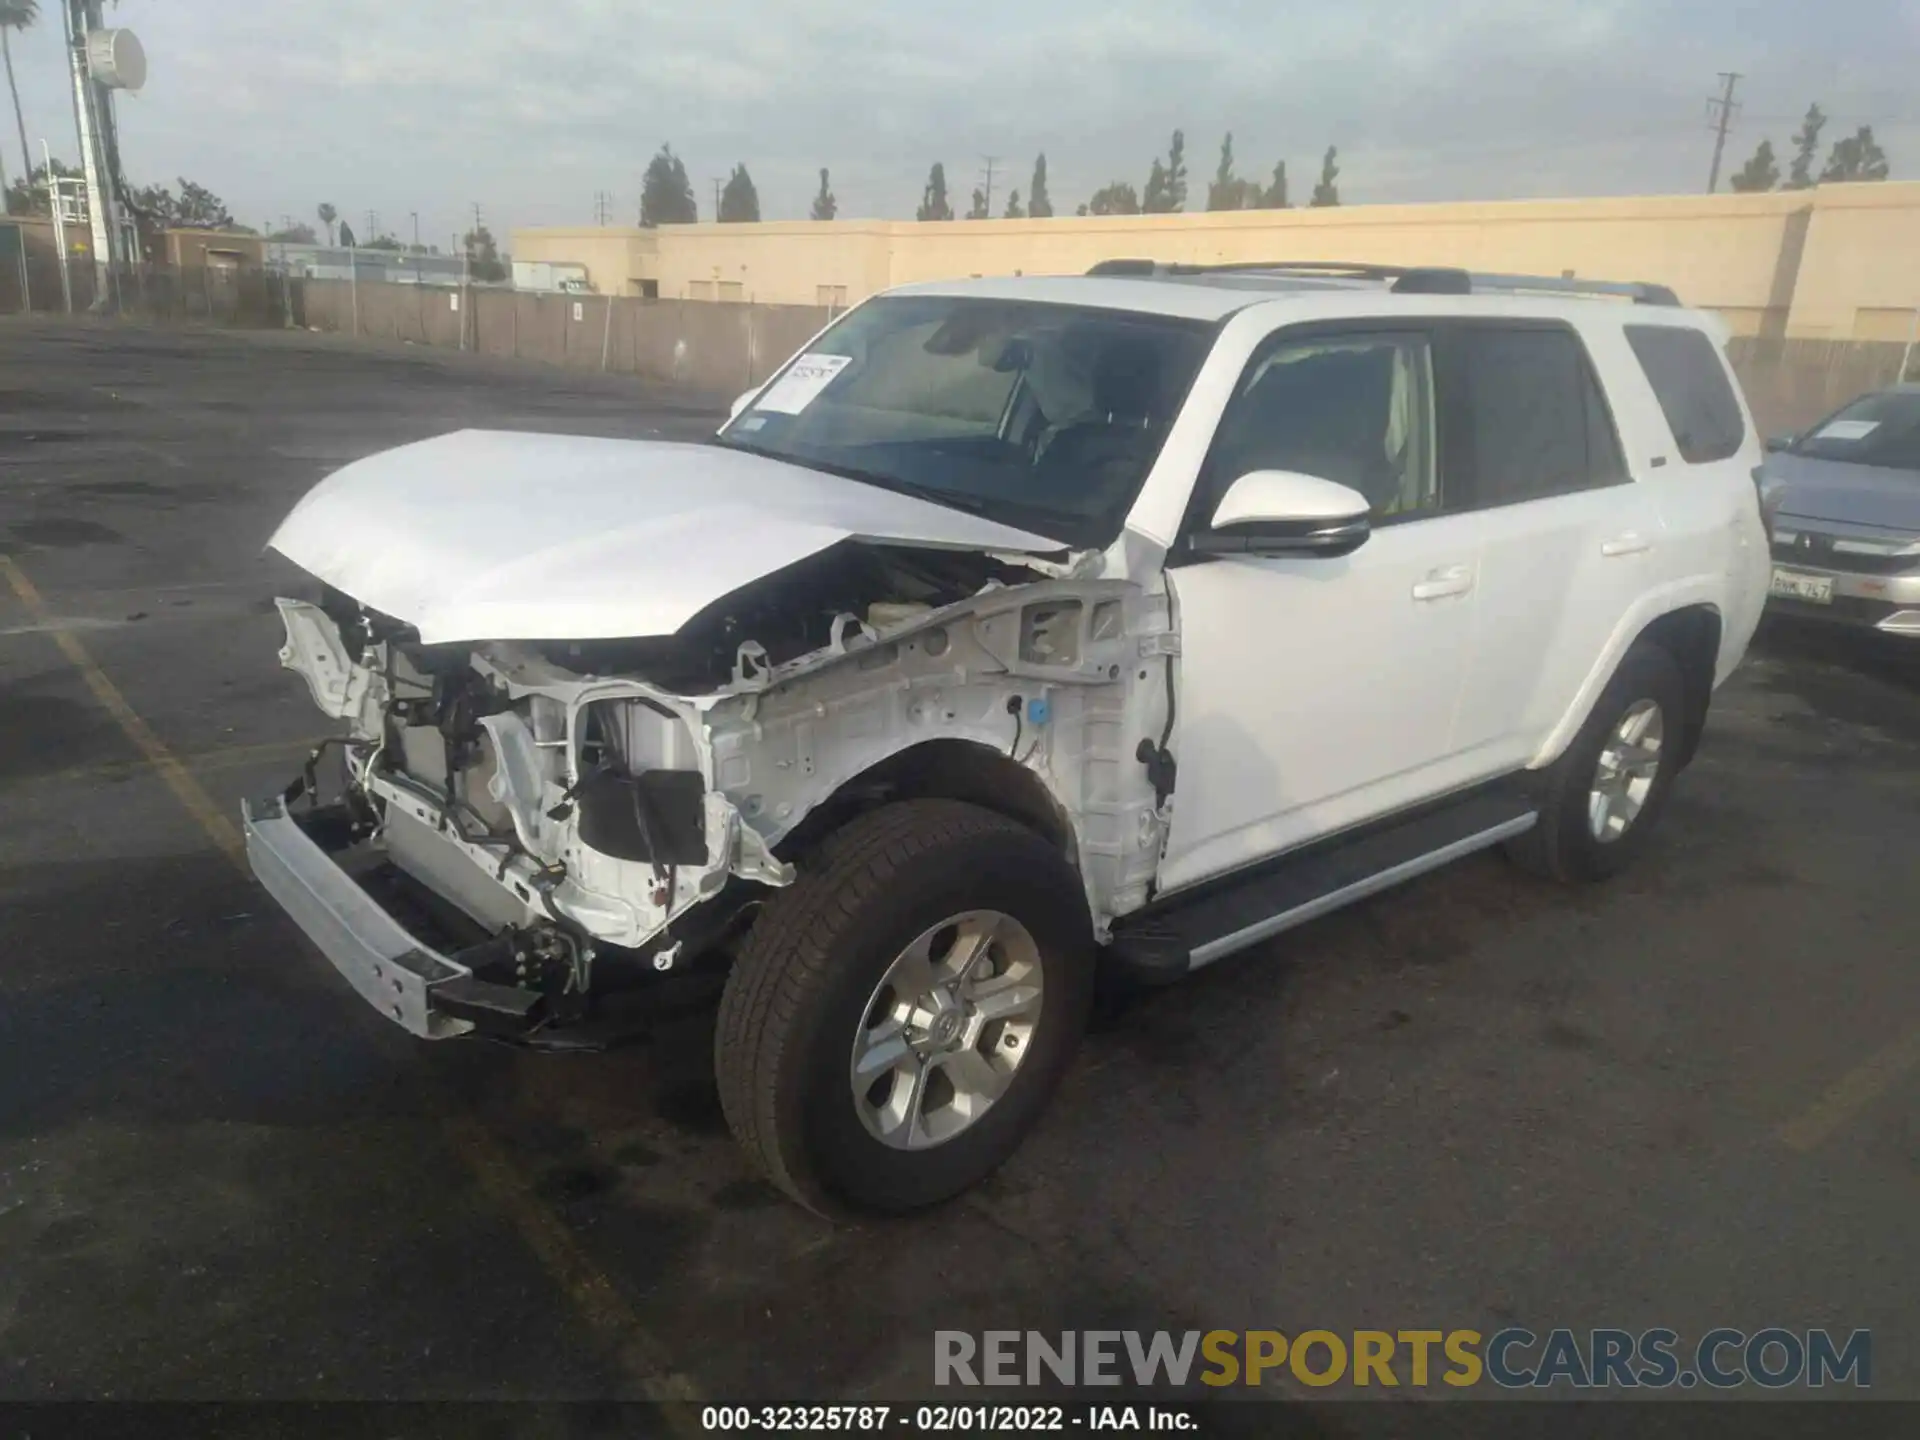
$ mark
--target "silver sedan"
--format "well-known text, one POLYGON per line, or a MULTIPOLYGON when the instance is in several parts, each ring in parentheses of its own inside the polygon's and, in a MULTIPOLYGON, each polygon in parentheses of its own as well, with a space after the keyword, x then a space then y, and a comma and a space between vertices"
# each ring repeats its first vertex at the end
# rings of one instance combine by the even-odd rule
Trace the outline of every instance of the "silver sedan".
POLYGON ((1838 621, 1920 639, 1920 384, 1908 384, 1864 395, 1801 434, 1768 440, 1769 454, 1758 476, 1772 528, 1771 608, 1792 614, 1838 621))

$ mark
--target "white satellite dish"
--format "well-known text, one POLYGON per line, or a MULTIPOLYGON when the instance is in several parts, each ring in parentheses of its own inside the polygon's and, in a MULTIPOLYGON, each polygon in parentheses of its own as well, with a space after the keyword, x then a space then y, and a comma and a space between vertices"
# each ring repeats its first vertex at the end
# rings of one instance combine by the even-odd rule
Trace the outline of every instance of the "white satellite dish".
POLYGON ((143 48, 134 33, 127 29, 104 29, 87 32, 86 51, 89 72, 94 81, 107 88, 137 91, 143 86, 148 72, 143 48))

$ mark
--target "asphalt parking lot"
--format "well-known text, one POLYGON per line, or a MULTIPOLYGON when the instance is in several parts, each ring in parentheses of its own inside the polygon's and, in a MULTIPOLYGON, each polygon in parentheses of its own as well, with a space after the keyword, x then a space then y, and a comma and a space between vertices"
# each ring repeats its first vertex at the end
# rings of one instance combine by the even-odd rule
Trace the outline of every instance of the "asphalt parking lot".
POLYGON ((297 496, 332 467, 380 448, 468 425, 689 438, 711 430, 718 405, 628 380, 304 337, 46 326, 0 326, 0 1278, 0 1399, 634 1397, 861 1399, 925 1396, 935 1329, 1563 1327, 1873 1329, 1875 1394, 1920 1399, 1920 1239, 1920 660, 1820 633, 1772 631, 1726 690, 1645 867, 1600 890, 1561 891, 1483 856, 1211 969, 1104 1022, 1037 1135, 981 1192, 928 1218, 834 1231, 779 1200, 734 1151, 708 1077, 709 1020, 697 1006, 626 1049, 564 1057, 413 1040, 366 1008, 280 918, 234 862, 237 801, 280 788, 323 725, 298 678, 279 670, 273 596, 292 575, 262 544, 297 496))

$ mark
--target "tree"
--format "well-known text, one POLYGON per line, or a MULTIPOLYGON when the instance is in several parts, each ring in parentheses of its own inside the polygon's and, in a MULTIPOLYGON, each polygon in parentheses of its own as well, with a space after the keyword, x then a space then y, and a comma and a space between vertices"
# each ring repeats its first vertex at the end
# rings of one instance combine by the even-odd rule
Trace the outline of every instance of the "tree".
POLYGON ((1130 215, 1142 213, 1140 197, 1130 183, 1123 181, 1115 181, 1102 188, 1091 197, 1083 212, 1095 215, 1130 215))
MULTIPOLYGON (((23 172, 30 173, 34 167, 28 145, 20 99, 11 56, 10 39, 11 31, 28 29, 38 18, 38 0, 0 0, 0 56, 4 56, 4 64, 14 112, 18 137, 22 153, 23 172)), ((4 165, 0 165, 0 187, 5 187, 4 165)))
MULTIPOLYGON (((5 214, 17 216, 43 215, 51 213, 51 198, 46 164, 33 167, 25 176, 15 179, 6 187, 4 208, 5 214)), ((81 173, 78 167, 70 166, 56 157, 52 163, 54 177, 77 178, 81 173)))
POLYGON ((1183 131, 1175 130, 1172 135, 1167 160, 1163 163, 1158 157, 1153 161, 1145 187, 1141 194, 1141 212, 1146 213, 1175 213, 1183 208, 1187 193, 1183 131))
POLYGON ((317 216, 326 228, 329 247, 335 243, 335 232, 334 228, 338 213, 335 207, 330 203, 323 202, 317 208, 317 216))
POLYGON ((1862 125, 1852 137, 1842 138, 1835 143, 1819 179, 1824 182, 1886 181, 1890 168, 1885 155, 1874 139, 1871 127, 1862 125))
POLYGON ((351 249, 356 247, 357 242, 353 231, 348 221, 340 220, 338 228, 338 246, 351 249))
POLYGON ((318 237, 313 227, 303 222, 299 222, 287 227, 271 232, 265 237, 270 241, 282 243, 305 244, 310 245, 318 243, 318 237))
POLYGON ((174 225, 180 228, 215 229, 234 229, 234 222, 224 203, 209 190, 183 177, 179 177, 180 194, 175 214, 174 225))
POLYGON ((760 221, 761 216, 757 191, 743 163, 738 163, 734 168, 721 194, 718 221, 732 223, 747 223, 760 221))
POLYGON ((1290 208, 1285 160, 1280 160, 1274 167, 1271 184, 1258 198, 1256 208, 1275 209, 1290 208))
POLYGON ((693 188, 682 160, 672 152, 669 145, 663 144, 660 150, 649 162, 643 177, 639 224, 646 227, 697 221, 697 208, 693 188))
POLYGON ((1325 153, 1320 177, 1314 188, 1309 203, 1311 207, 1326 207, 1337 206, 1341 203, 1336 181, 1339 173, 1339 168, 1336 163, 1337 148, 1330 145, 1325 153))
POLYGON ((1054 213, 1047 186, 1047 170, 1045 153, 1041 153, 1036 158, 1027 206, 1027 213, 1032 218, 1051 218, 1054 213))
POLYGON ((1753 193, 1773 190, 1780 180, 1780 170, 1769 139, 1763 139, 1745 165, 1731 176, 1729 183, 1732 191, 1739 193, 1753 193))
POLYGON ((1245 184, 1232 173, 1234 165, 1232 135, 1229 130, 1223 138, 1215 176, 1209 184, 1206 209, 1211 212, 1242 208, 1241 199, 1245 184))
POLYGON ((1017 187, 1009 193, 1005 211, 1004 218, 1015 219, 1027 218, 1027 212, 1022 203, 1017 187))
POLYGON ((1813 170, 1821 131, 1826 123, 1827 118, 1817 103, 1809 105, 1800 130, 1793 138, 1795 153, 1790 165, 1789 176, 1784 188, 1791 190, 1811 188, 1815 182, 1813 170))
POLYGON ((463 236, 462 245, 468 257, 468 267, 473 278, 483 281, 500 281, 506 278, 507 271, 498 252, 496 241, 484 223, 463 236))
POLYGON ((819 191, 814 199, 810 214, 810 218, 816 221, 829 221, 835 219, 837 214, 837 200, 829 185, 829 170, 824 167, 819 170, 820 182, 819 191))
POLYGON ((978 220, 990 218, 989 204, 986 193, 981 187, 975 187, 971 193, 970 207, 965 219, 978 220))
POLYGON ((944 164, 936 161, 931 167, 921 203, 916 212, 916 219, 921 221, 950 220, 954 218, 952 208, 948 198, 944 164))
POLYGON ((382 233, 360 241, 359 248, 370 250, 401 251, 406 249, 396 237, 382 233))

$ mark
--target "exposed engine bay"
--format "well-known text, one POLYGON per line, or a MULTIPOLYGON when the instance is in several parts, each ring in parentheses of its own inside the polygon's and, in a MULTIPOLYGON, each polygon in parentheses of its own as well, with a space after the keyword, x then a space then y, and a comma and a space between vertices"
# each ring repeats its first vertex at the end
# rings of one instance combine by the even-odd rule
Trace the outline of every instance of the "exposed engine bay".
POLYGON ((624 960, 663 972, 722 949, 769 887, 787 884, 811 834, 836 814, 906 791, 976 798, 1016 815, 1062 844, 1082 876, 1097 928, 1146 902, 1167 828, 1172 782, 1165 747, 1174 641, 1165 597, 1124 581, 1044 577, 1032 566, 975 551, 841 542, 709 604, 670 637, 421 644, 414 630, 329 587, 318 604, 279 600, 288 635, 281 662, 302 675, 323 711, 349 722, 340 795, 323 795, 317 764, 291 789, 334 830, 340 851, 397 872, 473 941, 459 962, 490 979, 578 1003, 591 989, 593 964, 624 960))

